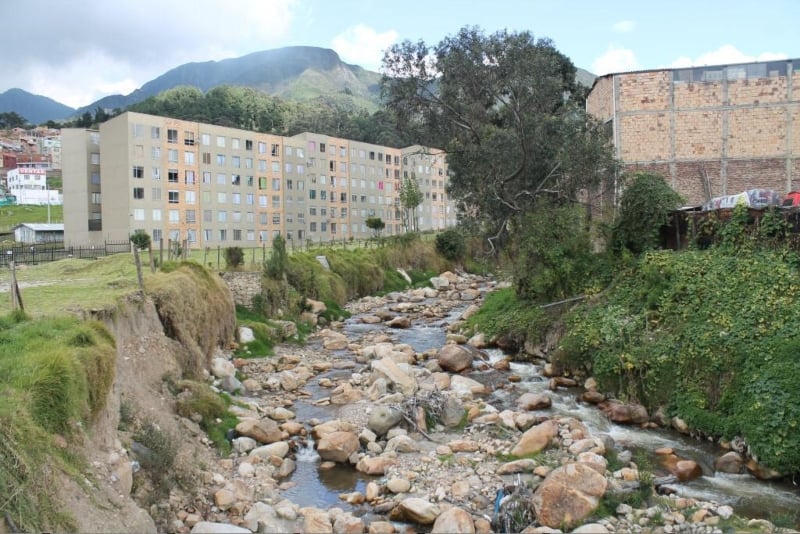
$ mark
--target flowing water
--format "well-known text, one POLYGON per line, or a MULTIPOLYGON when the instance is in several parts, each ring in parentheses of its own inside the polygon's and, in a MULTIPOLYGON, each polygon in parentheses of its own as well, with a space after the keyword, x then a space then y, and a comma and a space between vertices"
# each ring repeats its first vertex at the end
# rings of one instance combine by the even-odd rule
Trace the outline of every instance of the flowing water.
MULTIPOLYGON (((629 449, 640 463, 656 467, 659 461, 653 451, 666 447, 672 448, 678 456, 696 461, 702 467, 704 476, 692 481, 673 485, 679 495, 731 505, 740 516, 765 518, 794 517, 800 512, 800 489, 789 482, 764 482, 746 474, 736 475, 716 473, 713 467, 714 459, 722 452, 712 443, 699 441, 671 430, 648 430, 611 423, 596 407, 576 401, 580 389, 549 391, 548 380, 541 373, 541 367, 534 364, 512 363, 509 373, 520 376, 520 382, 512 384, 507 380, 508 373, 493 371, 473 371, 472 378, 497 385, 486 400, 499 409, 513 406, 515 399, 523 392, 546 393, 554 400, 549 413, 573 417, 583 422, 594 436, 604 434, 612 437, 618 450, 629 449)), ((319 458, 314 451, 312 443, 298 453, 297 468, 290 480, 298 485, 284 492, 287 498, 301 505, 350 507, 339 498, 339 494, 365 490, 366 482, 376 478, 360 474, 348 466, 338 466, 332 469, 319 469, 319 458)), ((453 310, 446 318, 434 323, 414 324, 408 329, 392 330, 394 342, 409 344, 417 353, 440 347, 446 342, 446 327, 462 313, 465 306, 453 310)), ((299 422, 317 418, 321 420, 336 417, 336 407, 312 405, 312 400, 330 394, 314 383, 309 383, 305 389, 313 395, 309 401, 300 401, 294 406, 299 422)), ((345 334, 351 339, 386 328, 381 324, 373 325, 363 324, 356 315, 345 323, 345 334)), ((335 377, 343 373, 348 377, 352 370, 331 370, 321 376, 335 377)), ((489 361, 495 361, 505 356, 500 351, 489 350, 489 361)), ((335 357, 344 357, 344 352, 335 357)))

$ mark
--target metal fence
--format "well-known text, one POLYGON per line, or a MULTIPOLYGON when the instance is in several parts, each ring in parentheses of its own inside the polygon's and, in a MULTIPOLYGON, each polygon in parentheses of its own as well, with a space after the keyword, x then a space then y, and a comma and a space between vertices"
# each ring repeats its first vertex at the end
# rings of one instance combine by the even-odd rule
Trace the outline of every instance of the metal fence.
POLYGON ((0 267, 7 267, 9 261, 13 260, 17 264, 35 264, 60 260, 70 258, 80 258, 93 259, 114 254, 131 252, 131 242, 126 241, 106 241, 102 245, 80 246, 65 246, 64 243, 21 244, 10 247, 0 248, 0 267))

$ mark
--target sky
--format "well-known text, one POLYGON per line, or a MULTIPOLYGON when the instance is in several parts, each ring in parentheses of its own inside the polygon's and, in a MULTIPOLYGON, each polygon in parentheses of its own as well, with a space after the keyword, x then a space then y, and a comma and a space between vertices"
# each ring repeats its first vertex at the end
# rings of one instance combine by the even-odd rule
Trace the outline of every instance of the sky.
POLYGON ((224 0, 39 0, 35 2, 4 1, 0 16, 4 22, 0 37, 0 92, 16 87, 78 108, 110 94, 127 94, 170 69, 188 62, 228 59, 259 51, 295 45, 315 46, 334 49, 345 62, 379 72, 384 49, 406 40, 434 45, 466 26, 476 26, 488 34, 500 31, 528 31, 538 38, 547 38, 577 66, 598 75, 622 71, 719 64, 800 57, 800 0, 673 0, 664 3, 639 0, 424 0, 224 0))

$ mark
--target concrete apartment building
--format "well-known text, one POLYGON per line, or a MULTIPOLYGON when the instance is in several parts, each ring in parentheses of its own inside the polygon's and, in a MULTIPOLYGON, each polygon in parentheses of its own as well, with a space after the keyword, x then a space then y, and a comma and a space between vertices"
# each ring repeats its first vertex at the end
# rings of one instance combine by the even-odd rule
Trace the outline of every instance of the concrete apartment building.
POLYGON ((431 188, 420 209, 420 230, 444 228, 456 223, 455 215, 444 194, 447 176, 443 155, 422 154, 421 146, 402 150, 310 133, 286 137, 138 113, 126 112, 100 125, 99 131, 68 129, 62 131, 65 242, 87 244, 125 239, 136 230, 145 230, 155 240, 187 241, 190 247, 259 246, 282 234, 287 240, 316 243, 372 236, 364 221, 371 216, 383 218, 389 234, 402 232, 397 198, 404 154, 412 154, 413 161, 435 160, 435 164, 421 165, 436 176, 436 185, 425 185, 428 176, 420 176, 420 188, 431 188))
POLYGON ((800 188, 800 62, 800 58, 777 61, 618 73, 598 77, 587 98, 586 111, 607 123, 612 133, 615 152, 625 171, 647 171, 659 173, 692 205, 700 204, 712 197, 738 193, 751 188, 768 188, 783 193, 800 188))

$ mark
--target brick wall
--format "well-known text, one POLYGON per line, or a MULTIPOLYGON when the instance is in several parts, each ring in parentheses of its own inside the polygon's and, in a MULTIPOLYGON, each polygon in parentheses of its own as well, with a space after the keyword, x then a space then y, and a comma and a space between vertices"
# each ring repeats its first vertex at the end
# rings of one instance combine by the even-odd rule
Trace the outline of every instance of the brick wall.
POLYGON ((704 160, 710 157, 718 157, 722 152, 722 111, 702 110, 704 111, 688 111, 676 112, 674 117, 675 129, 675 159, 699 159, 704 160))
POLYGON ((618 75, 619 93, 619 110, 664 110, 670 108, 670 71, 650 71, 626 75, 618 75))
POLYGON ((253 297, 261 292, 261 272, 224 272, 220 275, 231 291, 235 304, 243 306, 248 308, 252 308, 253 297))
POLYGON ((674 86, 674 104, 677 109, 712 107, 723 105, 723 88, 721 83, 676 83, 674 86))
POLYGON ((739 157, 751 157, 778 156, 786 153, 786 143, 787 129, 785 108, 781 107, 753 107, 747 108, 732 109, 728 112, 728 122, 727 155, 734 158, 739 157))
POLYGON ((591 92, 587 97, 586 108, 588 113, 602 121, 605 121, 613 118, 613 76, 605 76, 596 79, 591 92))
POLYGON ((625 162, 637 162, 657 160, 667 160, 670 156, 670 140, 669 120, 666 113, 634 115, 622 116, 619 121, 619 157, 625 162))

